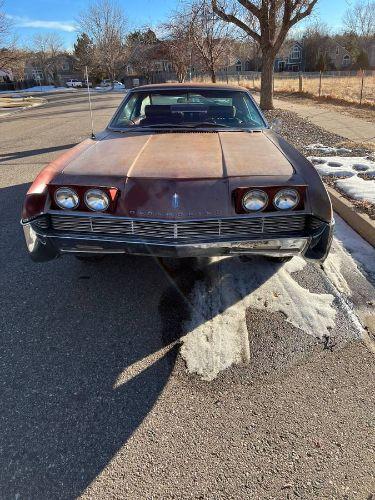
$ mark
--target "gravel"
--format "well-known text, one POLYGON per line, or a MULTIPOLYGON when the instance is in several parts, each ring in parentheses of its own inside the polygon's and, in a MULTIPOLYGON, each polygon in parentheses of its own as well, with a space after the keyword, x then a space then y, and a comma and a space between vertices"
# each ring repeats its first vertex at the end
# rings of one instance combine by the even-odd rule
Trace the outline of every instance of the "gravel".
POLYGON ((346 147, 352 151, 344 154, 341 152, 336 153, 331 153, 332 156, 373 156, 373 151, 366 146, 349 141, 341 136, 329 132, 303 118, 299 117, 296 113, 279 109, 275 109, 264 113, 267 119, 270 123, 277 118, 281 120, 281 128, 280 132, 282 136, 304 154, 311 156, 312 152, 316 156, 325 156, 317 151, 311 151, 305 147, 312 144, 323 144, 329 146, 346 147))

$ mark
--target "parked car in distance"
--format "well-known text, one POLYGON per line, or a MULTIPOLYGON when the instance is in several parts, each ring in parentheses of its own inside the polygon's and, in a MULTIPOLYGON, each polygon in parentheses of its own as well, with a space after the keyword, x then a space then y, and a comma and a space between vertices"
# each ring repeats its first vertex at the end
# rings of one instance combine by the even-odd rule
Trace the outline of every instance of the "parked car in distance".
POLYGON ((81 80, 75 79, 71 79, 66 82, 66 86, 72 88, 79 88, 83 87, 83 82, 81 80))
POLYGON ((138 87, 129 91, 105 130, 69 150, 42 170, 27 193, 22 212, 22 222, 29 254, 34 261, 44 261, 68 254, 89 258, 106 254, 138 254, 150 256, 179 257, 259 254, 280 261, 299 255, 313 261, 324 261, 330 248, 334 223, 329 196, 314 166, 298 151, 270 128, 248 90, 237 86, 192 84, 165 84, 138 87))

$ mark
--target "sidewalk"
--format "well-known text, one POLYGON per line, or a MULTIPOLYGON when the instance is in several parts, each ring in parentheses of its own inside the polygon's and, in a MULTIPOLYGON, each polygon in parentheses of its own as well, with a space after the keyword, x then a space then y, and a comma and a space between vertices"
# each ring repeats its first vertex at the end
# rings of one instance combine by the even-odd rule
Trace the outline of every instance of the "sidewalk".
MULTIPOLYGON (((362 119, 353 117, 339 112, 321 107, 316 103, 309 105, 301 104, 293 101, 292 98, 286 99, 274 98, 274 106, 277 108, 297 113, 302 118, 306 118, 314 124, 330 132, 341 136, 347 139, 357 142, 371 142, 375 143, 375 122, 371 123, 362 119)), ((255 93, 254 97, 259 103, 259 94, 255 93)))

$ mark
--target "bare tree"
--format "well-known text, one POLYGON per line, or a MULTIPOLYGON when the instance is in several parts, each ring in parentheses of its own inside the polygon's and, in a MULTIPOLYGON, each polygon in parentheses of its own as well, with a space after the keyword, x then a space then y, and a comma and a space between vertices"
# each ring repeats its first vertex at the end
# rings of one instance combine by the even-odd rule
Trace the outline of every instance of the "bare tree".
POLYGON ((256 41, 260 46, 262 53, 261 100, 261 109, 273 109, 273 87, 272 83, 273 77, 274 60, 290 29, 303 19, 310 15, 318 0, 233 0, 229 3, 225 0, 211 0, 214 12, 223 20, 234 25, 256 41))
POLYGON ((127 47, 127 62, 137 76, 141 76, 145 77, 148 83, 151 83, 153 75, 156 69, 157 61, 163 60, 163 53, 160 42, 156 36, 155 32, 147 26, 146 28, 134 31, 128 35, 126 49, 127 47))
POLYGON ((346 11, 343 20, 344 26, 347 31, 356 34, 357 36, 368 40, 375 37, 375 1, 363 0, 358 1, 346 11))
POLYGON ((11 25, 10 21, 6 16, 4 9, 4 2, 0 0, 0 48, 3 48, 7 43, 10 33, 10 29, 11 25))
POLYGON ((62 67, 62 61, 64 53, 64 47, 62 39, 57 33, 52 32, 45 34, 38 34, 34 36, 31 55, 32 54, 31 60, 34 66, 41 70, 43 74, 44 80, 52 80, 55 85, 59 85, 59 73, 62 67))
POLYGON ((190 22, 190 30, 192 43, 205 69, 209 72, 212 82, 216 82, 216 73, 220 66, 224 66, 226 61, 232 33, 233 29, 230 24, 223 22, 221 18, 216 15, 211 4, 210 0, 193 1, 190 5, 190 12, 184 15, 185 22, 190 22))
POLYGON ((120 7, 116 0, 98 0, 89 5, 88 9, 80 14, 78 21, 83 32, 87 33, 94 45, 97 52, 97 57, 98 63, 111 81, 116 80, 119 72, 125 65, 125 41, 127 29, 127 20, 124 13, 120 7))
POLYGON ((166 55, 171 62, 179 83, 183 83, 192 65, 192 43, 190 29, 190 25, 185 22, 181 22, 180 14, 176 13, 170 18, 168 22, 163 25, 163 29, 165 30, 166 38, 164 42, 164 47, 166 55))
POLYGON ((16 39, 12 33, 12 25, 11 21, 7 17, 5 13, 4 6, 4 2, 0 1, 0 68, 4 69, 13 70, 15 69, 15 66, 19 65, 22 59, 22 52, 17 49, 16 39))

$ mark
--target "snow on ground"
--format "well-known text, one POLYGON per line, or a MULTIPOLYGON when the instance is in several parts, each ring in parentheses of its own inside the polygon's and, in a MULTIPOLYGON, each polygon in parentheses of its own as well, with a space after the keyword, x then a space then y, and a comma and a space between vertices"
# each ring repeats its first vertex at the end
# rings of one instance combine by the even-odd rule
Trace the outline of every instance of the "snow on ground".
POLYGON ((352 229, 341 217, 335 214, 335 236, 334 240, 340 243, 341 247, 349 254, 358 267, 364 270, 364 271, 375 279, 375 249, 352 229))
POLYGON ((314 151, 317 151, 329 154, 336 153, 350 153, 351 151, 350 149, 337 147, 325 146, 322 144, 312 144, 307 146, 306 145, 306 149, 314 151))
POLYGON ((338 180, 335 185, 342 191, 346 193, 352 199, 361 201, 366 200, 375 203, 375 180, 365 180, 356 176, 346 179, 338 180))
POLYGON ((29 92, 46 92, 51 93, 51 92, 72 91, 76 91, 76 89, 72 88, 65 87, 43 86, 36 86, 25 89, 23 89, 12 91, 0 91, 0 93, 9 94, 29 92))
POLYGON ((94 91, 105 92, 127 92, 127 90, 124 85, 116 85, 113 87, 109 86, 103 87, 99 86, 95 87, 94 91))
POLYGON ((329 294, 315 294, 304 288, 293 278, 292 273, 303 269, 306 263, 302 258, 297 257, 283 266, 260 259, 258 263, 254 257, 254 262, 243 262, 235 258, 214 258, 209 267, 213 282, 209 286, 203 282, 198 282, 192 295, 193 310, 192 317, 187 326, 189 333, 182 340, 181 354, 186 363, 188 372, 198 374, 205 380, 212 380, 222 371, 232 365, 247 361, 249 357, 249 346, 245 314, 247 307, 284 313, 286 320, 307 334, 320 337, 327 335, 334 326, 336 312, 333 306, 334 296, 329 294))
POLYGON ((325 176, 345 177, 347 178, 338 180, 334 183, 339 189, 347 194, 350 198, 361 201, 366 200, 375 203, 375 162, 369 158, 361 157, 354 157, 329 156, 325 157, 310 157, 308 158, 314 165, 320 175, 325 176), (366 180, 357 175, 361 173, 374 178, 366 180))

